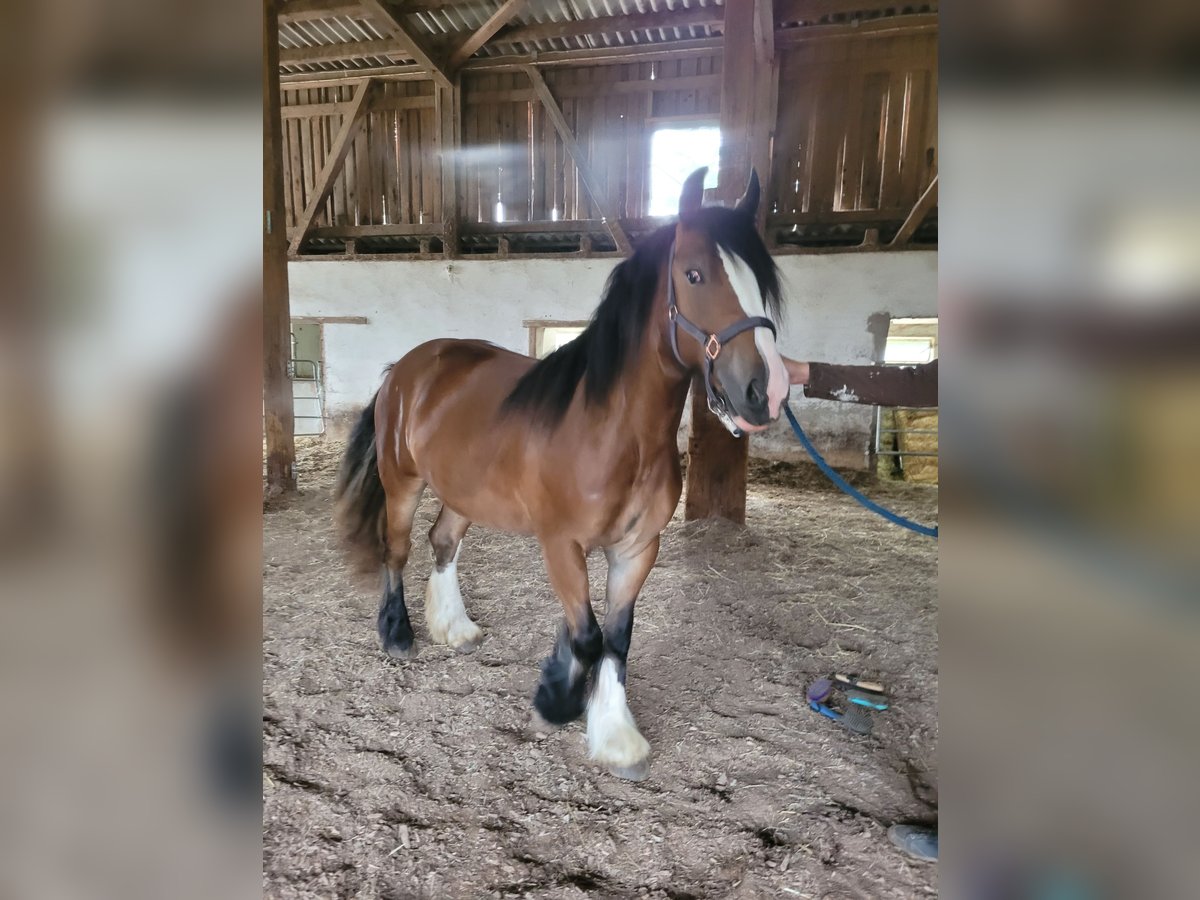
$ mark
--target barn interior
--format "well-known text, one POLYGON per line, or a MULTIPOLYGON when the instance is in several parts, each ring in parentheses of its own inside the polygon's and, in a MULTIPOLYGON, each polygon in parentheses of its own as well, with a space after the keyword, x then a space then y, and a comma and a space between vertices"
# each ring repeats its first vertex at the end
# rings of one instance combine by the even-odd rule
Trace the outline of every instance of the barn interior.
MULTIPOLYGON (((901 855, 886 841, 889 824, 937 822, 937 543, 877 519, 823 481, 782 420, 748 439, 733 439, 695 398, 678 435, 687 487, 642 598, 629 678, 630 705, 656 753, 650 779, 621 783, 589 764, 578 727, 545 734, 529 725, 529 696, 560 613, 533 540, 474 529, 463 542, 463 595, 488 639, 467 658, 426 643, 418 659, 398 664, 381 656, 372 627, 378 597, 345 572, 330 519, 334 476, 349 426, 376 389, 384 367, 432 337, 478 337, 538 357, 578 335, 597 303, 609 272, 643 236, 673 219, 683 178, 708 165, 707 202, 733 204, 754 169, 764 186, 757 225, 784 278, 786 308, 778 346, 790 358, 848 364, 914 364, 937 359, 938 4, 827 0, 295 0, 267 3, 264 39, 264 179, 269 213, 264 270, 266 479, 272 504, 264 520, 264 884, 269 896, 514 897, 910 897, 936 893, 936 870, 901 855), (868 738, 838 727, 808 708, 805 686, 832 671, 863 673, 886 683, 892 703, 868 738)), ((793 388, 792 407, 819 451, 864 492, 920 522, 937 520, 937 413, 805 399, 793 388)), ((431 569, 423 538, 437 507, 428 496, 417 513, 411 579, 421 585, 431 569)), ((603 596, 603 558, 592 561, 593 598, 603 596)))

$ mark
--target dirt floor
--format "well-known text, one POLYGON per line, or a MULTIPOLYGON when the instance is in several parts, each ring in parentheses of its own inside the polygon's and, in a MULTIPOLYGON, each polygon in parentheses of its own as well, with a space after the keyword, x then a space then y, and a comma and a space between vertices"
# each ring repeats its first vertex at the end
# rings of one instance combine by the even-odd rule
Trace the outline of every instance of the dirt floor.
MULTIPOLYGON (((373 627, 378 596, 350 582, 331 527, 331 488, 341 446, 314 441, 300 447, 301 497, 266 514, 264 538, 264 894, 269 897, 458 898, 499 897, 805 898, 916 897, 936 894, 936 866, 911 862, 891 847, 884 832, 894 822, 937 821, 937 543, 893 527, 835 491, 810 467, 757 464, 752 468, 747 528, 723 522, 672 523, 638 605, 628 680, 630 706, 653 751, 651 775, 641 783, 621 782, 588 762, 581 722, 545 735, 530 727, 530 699, 560 616, 534 540, 473 528, 464 542, 459 568, 468 609, 488 637, 472 656, 427 642, 422 605, 431 560, 425 536, 437 507, 428 495, 419 510, 406 582, 421 654, 414 662, 392 662, 379 651, 373 627), (857 736, 807 709, 806 683, 834 671, 864 673, 885 681, 894 706, 877 716, 874 736, 857 736)), ((878 484, 869 491, 922 522, 937 518, 936 488, 878 484)), ((604 559, 598 552, 590 560, 596 614, 602 618, 604 559)))

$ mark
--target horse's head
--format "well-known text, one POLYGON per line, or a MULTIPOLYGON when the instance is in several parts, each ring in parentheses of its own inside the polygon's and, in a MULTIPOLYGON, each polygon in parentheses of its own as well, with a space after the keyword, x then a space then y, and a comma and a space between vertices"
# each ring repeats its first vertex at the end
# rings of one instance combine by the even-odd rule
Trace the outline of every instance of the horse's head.
MULTIPOLYGON (((702 207, 703 184, 707 169, 701 167, 685 181, 681 195, 671 274, 680 317, 697 326, 705 335, 718 336, 750 318, 761 317, 777 324, 780 311, 780 287, 777 269, 754 224, 760 193, 757 175, 752 171, 745 193, 734 208, 702 207)), ((789 380, 772 330, 764 325, 745 328, 722 342, 678 338, 678 354, 686 365, 702 369, 712 360, 712 386, 718 406, 724 405, 723 421, 745 431, 760 431, 778 417, 789 390, 789 380)))

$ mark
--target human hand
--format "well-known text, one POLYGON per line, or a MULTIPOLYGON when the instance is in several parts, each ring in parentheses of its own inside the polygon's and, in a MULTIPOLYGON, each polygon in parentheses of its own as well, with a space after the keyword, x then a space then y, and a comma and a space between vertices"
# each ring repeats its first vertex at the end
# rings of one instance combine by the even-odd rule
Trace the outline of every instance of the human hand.
POLYGON ((788 374, 790 384, 799 384, 803 385, 808 383, 810 375, 810 370, 809 363, 797 361, 786 357, 782 357, 786 369, 788 374))

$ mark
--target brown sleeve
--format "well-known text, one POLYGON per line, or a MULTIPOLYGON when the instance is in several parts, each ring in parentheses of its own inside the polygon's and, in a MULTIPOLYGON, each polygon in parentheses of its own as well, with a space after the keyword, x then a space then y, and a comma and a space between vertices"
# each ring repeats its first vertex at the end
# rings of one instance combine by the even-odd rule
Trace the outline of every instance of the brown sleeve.
POLYGON ((935 360, 929 363, 911 367, 889 366, 846 366, 811 362, 809 380, 803 389, 806 397, 885 406, 920 407, 936 407, 938 403, 938 364, 935 360))

